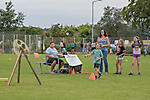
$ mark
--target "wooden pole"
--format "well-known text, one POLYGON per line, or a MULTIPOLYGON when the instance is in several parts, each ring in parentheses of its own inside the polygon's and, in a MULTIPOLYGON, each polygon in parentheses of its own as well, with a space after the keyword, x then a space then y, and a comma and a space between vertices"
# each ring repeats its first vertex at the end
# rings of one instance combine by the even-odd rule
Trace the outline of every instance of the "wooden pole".
POLYGON ((34 74, 40 85, 41 85, 41 83, 39 79, 32 66, 27 56, 24 51, 23 49, 23 51, 24 55, 30 66, 30 67, 32 70, 34 74))
POLYGON ((20 83, 20 69, 21 65, 20 67, 21 63, 21 57, 20 57, 18 65, 18 78, 17 83, 20 83))
POLYGON ((20 59, 22 52, 22 51, 21 49, 17 59, 14 67, 12 73, 8 82, 9 87, 10 86, 13 76, 17 66, 18 62, 20 59))

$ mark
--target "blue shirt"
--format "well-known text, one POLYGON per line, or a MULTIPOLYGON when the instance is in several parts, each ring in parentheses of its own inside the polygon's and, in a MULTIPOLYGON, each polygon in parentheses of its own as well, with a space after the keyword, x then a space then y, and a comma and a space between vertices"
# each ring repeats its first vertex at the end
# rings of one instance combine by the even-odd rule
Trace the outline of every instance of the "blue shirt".
POLYGON ((103 54, 101 50, 99 49, 97 52, 96 49, 95 49, 90 53, 94 54, 94 63, 100 64, 101 63, 101 59, 99 60, 96 59, 99 58, 103 56, 103 54))
MULTIPOLYGON (((104 39, 99 39, 98 42, 99 43, 103 46, 103 45, 107 45, 107 41, 105 37, 104 39)), ((108 47, 102 47, 104 48, 99 48, 102 50, 107 50, 108 47)))
MULTIPOLYGON (((58 55, 57 57, 58 53, 57 51, 54 47, 53 49, 50 47, 49 46, 46 50, 46 53, 53 57, 59 58, 58 57, 58 55)), ((47 61, 49 59, 47 56, 47 61)))
POLYGON ((76 44, 72 43, 72 47, 75 47, 75 45, 76 44))

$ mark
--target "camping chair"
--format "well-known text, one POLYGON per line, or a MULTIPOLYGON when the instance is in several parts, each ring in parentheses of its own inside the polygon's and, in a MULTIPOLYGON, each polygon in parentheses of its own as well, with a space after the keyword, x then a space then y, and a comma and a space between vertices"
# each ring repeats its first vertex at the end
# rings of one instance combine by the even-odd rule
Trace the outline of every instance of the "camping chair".
POLYGON ((42 62, 40 58, 40 54, 36 53, 34 53, 34 59, 37 73, 40 74, 46 73, 50 73, 48 70, 48 66, 52 65, 50 64, 52 63, 42 62), (46 68, 47 72, 43 72, 42 64, 46 65, 46 68), (37 67, 38 63, 40 65, 40 69, 41 71, 38 70, 38 65, 37 67))

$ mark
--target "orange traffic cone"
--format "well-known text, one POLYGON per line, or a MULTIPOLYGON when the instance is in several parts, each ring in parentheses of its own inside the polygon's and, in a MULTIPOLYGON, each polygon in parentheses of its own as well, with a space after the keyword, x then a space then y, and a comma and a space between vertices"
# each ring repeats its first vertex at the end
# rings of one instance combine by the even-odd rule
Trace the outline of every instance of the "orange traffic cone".
POLYGON ((90 78, 89 76, 89 80, 95 80, 95 76, 94 73, 91 73, 90 78))
POLYGON ((73 70, 71 74, 74 75, 75 75, 75 71, 73 67, 73 70))

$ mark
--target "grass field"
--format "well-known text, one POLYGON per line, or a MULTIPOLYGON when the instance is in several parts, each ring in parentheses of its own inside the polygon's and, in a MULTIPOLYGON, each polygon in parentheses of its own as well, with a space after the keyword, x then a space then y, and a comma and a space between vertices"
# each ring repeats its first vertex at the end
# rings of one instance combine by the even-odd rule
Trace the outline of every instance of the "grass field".
MULTIPOLYGON (((123 71, 122 75, 114 75, 111 73, 115 72, 115 56, 108 56, 109 70, 109 74, 107 75, 103 74, 102 78, 94 81, 88 80, 90 74, 77 74, 73 75, 65 74, 40 74, 38 75, 42 83, 42 85, 40 86, 34 76, 30 68, 24 58, 22 59, 21 70, 21 81, 19 85, 16 81, 17 79, 17 71, 16 71, 12 81, 11 86, 7 86, 7 82, 0 82, 0 100, 150 100, 150 56, 142 57, 141 60, 141 76, 137 76, 137 64, 135 67, 135 74, 132 76, 128 76, 129 71, 130 72, 132 60, 132 57, 126 57, 124 58, 123 67, 123 71)), ((3 54, 5 55, 0 55, 0 78, 4 77, 9 78, 17 57, 16 55, 8 54, 3 54)), ((85 72, 94 72, 93 65, 93 57, 89 57, 85 59, 81 57, 83 56, 82 55, 78 55, 82 62, 83 62, 83 66, 82 71, 85 72)), ((33 55, 30 55, 29 59, 30 59, 32 64, 35 68, 34 64, 33 55)))

